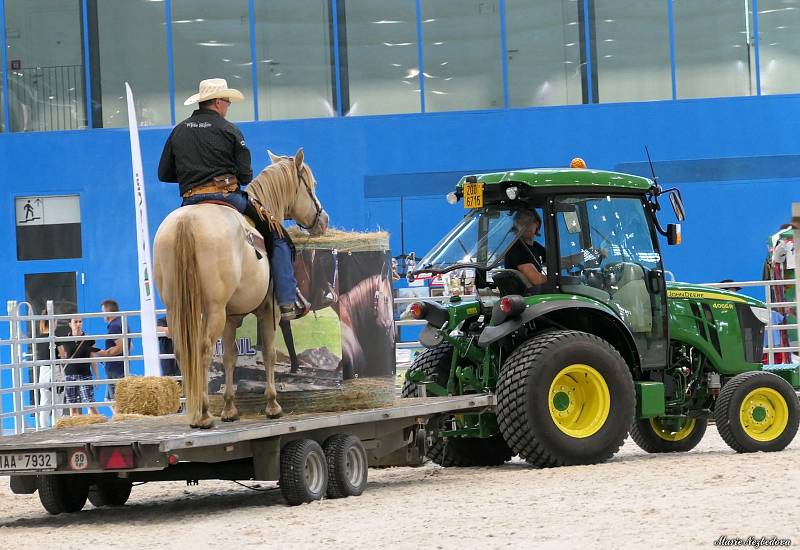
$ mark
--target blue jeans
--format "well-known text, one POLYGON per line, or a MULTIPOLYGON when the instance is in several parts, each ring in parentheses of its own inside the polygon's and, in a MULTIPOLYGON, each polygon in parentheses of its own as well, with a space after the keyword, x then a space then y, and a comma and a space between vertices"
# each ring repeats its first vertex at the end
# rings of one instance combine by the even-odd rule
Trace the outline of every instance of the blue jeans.
POLYGON ((228 203, 241 213, 244 212, 247 205, 247 199, 243 192, 236 192, 228 194, 218 193, 196 195, 188 198, 183 198, 182 206, 192 205, 211 200, 228 203))
POLYGON ((275 235, 274 249, 270 266, 274 278, 276 299, 279 305, 289 305, 294 304, 296 297, 296 288, 297 284, 294 271, 290 248, 287 242, 275 235))

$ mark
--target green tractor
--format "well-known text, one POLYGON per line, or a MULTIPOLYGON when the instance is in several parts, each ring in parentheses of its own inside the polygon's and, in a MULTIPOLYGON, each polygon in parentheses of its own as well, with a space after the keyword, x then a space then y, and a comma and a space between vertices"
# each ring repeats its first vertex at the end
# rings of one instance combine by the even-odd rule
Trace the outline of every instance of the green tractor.
POLYGON ((645 452, 687 452, 700 442, 712 417, 724 441, 737 452, 778 451, 788 446, 798 430, 798 369, 761 370, 763 335, 768 311, 762 302, 731 291, 666 281, 657 235, 662 233, 670 244, 680 243, 680 225, 659 223, 660 198, 668 196, 678 221, 685 219, 679 190, 663 190, 649 178, 589 169, 533 169, 463 177, 447 198, 452 205, 462 201, 466 215, 419 263, 410 276, 468 273, 474 277, 478 300, 467 300, 454 295, 446 305, 422 301, 409 306, 410 316, 427 322, 419 340, 425 347, 406 374, 403 397, 459 395, 489 392, 496 394, 496 409, 491 412, 440 417, 427 425, 427 457, 444 466, 497 465, 517 454, 536 467, 597 463, 608 459, 619 449, 628 433, 645 452), (525 217, 539 221, 536 244, 519 245, 526 230, 519 222, 525 217), (529 254, 529 265, 505 269, 514 247, 529 254))

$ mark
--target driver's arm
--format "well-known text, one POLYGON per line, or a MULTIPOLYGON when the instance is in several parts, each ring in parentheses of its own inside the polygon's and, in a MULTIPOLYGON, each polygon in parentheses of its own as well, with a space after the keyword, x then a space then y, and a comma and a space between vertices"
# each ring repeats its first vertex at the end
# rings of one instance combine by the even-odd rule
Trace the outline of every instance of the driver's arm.
POLYGON ((531 263, 525 263, 517 266, 518 271, 520 271, 528 280, 531 284, 535 285, 539 285, 547 283, 547 278, 538 271, 535 266, 531 263))

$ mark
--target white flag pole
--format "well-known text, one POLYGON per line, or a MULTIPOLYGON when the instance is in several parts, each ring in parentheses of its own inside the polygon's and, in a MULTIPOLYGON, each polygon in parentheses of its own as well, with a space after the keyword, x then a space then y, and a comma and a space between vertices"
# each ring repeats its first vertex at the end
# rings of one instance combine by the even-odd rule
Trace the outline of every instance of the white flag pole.
POLYGON ((133 173, 133 180, 136 216, 138 267, 140 298, 141 322, 143 352, 146 376, 160 376, 160 371, 156 330, 154 295, 154 289, 152 281, 152 269, 146 199, 138 127, 131 88, 126 81, 127 104, 133 173))

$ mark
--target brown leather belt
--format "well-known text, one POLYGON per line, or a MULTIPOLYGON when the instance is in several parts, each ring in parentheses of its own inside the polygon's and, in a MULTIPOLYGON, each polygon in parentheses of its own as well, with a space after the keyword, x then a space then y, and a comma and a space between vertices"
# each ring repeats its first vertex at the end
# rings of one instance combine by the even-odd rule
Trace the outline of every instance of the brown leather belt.
POLYGON ((233 175, 227 174, 218 176, 207 182, 193 187, 181 196, 187 198, 198 195, 207 194, 214 194, 219 193, 228 194, 238 190, 239 186, 237 178, 233 175))

